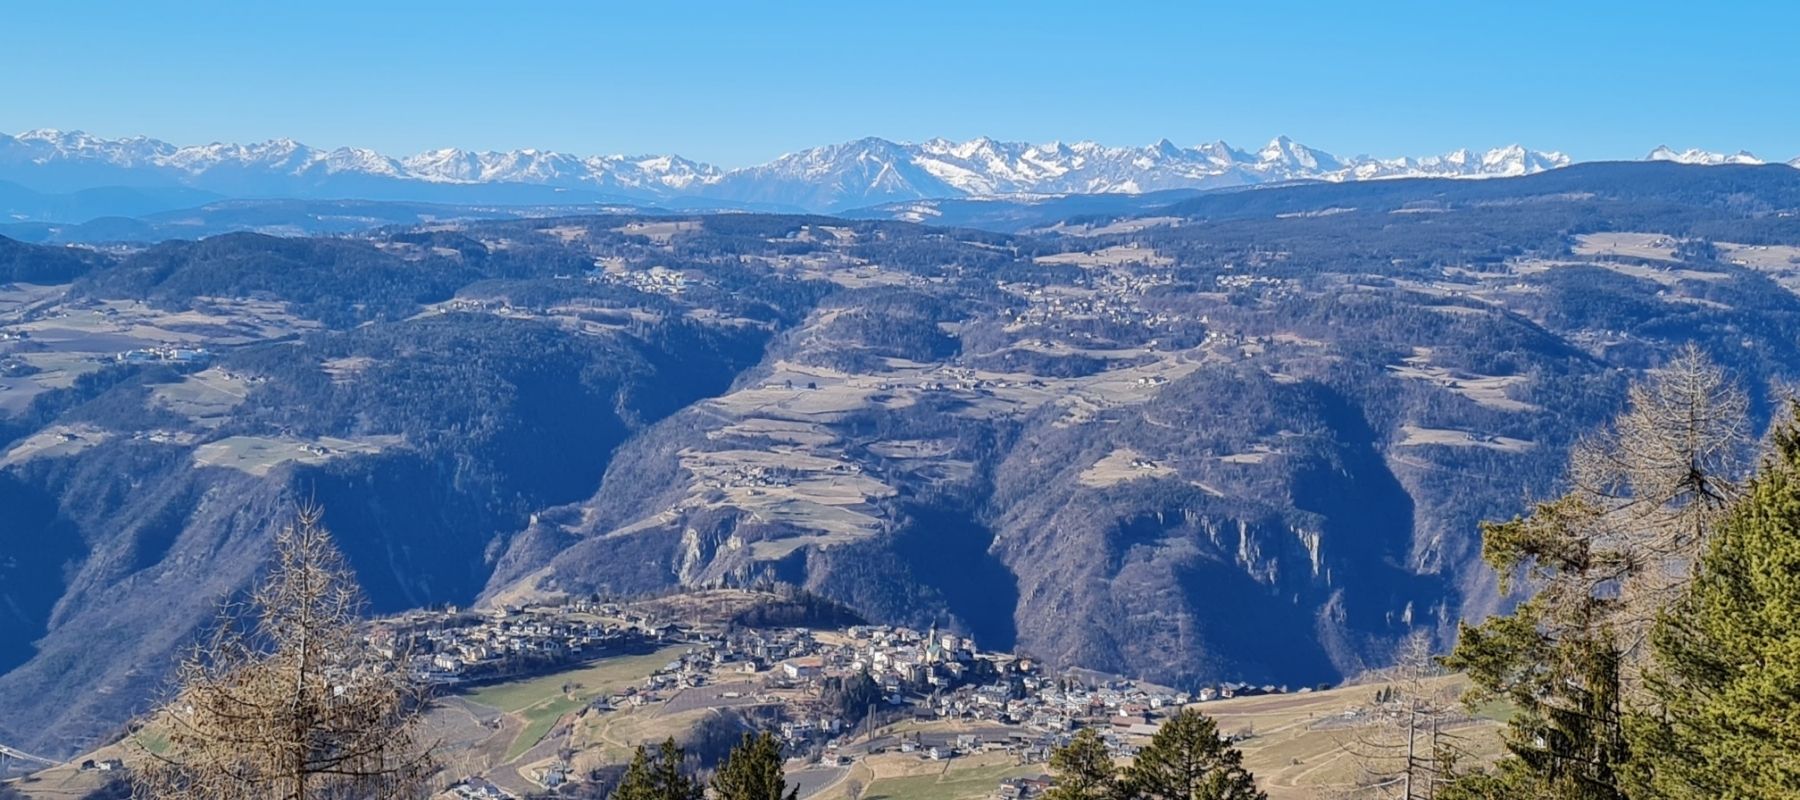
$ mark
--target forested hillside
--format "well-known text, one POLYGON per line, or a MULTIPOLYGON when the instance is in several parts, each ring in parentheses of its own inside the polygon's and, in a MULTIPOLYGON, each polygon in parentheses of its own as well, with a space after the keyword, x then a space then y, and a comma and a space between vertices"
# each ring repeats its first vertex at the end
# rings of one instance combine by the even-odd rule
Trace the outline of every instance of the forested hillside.
POLYGON ((1749 388, 1757 428, 1771 416, 1770 388, 1800 376, 1800 170, 1613 163, 1485 182, 1419 181, 1262 189, 1190 198, 1125 217, 1084 215, 1009 233, 798 216, 593 217, 438 224, 343 238, 277 238, 244 234, 95 251, 0 243, 0 565, 0 743, 68 754, 141 711, 193 631, 257 572, 278 515, 302 496, 317 499, 377 610, 784 580, 842 601, 872 620, 949 625, 991 647, 1178 684, 1223 680, 1312 684, 1387 662, 1398 639, 1422 626, 1447 641, 1459 620, 1503 607, 1491 573, 1479 566, 1478 520, 1510 517, 1557 490, 1571 444, 1619 410, 1629 379, 1692 342, 1749 388))

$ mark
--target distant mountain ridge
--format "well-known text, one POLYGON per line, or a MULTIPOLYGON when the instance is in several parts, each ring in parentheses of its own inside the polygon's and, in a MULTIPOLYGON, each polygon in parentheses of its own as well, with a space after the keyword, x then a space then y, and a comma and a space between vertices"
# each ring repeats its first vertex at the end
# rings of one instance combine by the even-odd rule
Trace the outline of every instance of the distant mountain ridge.
MULTIPOLYGON (((1758 165, 1769 163, 1751 153, 1741 150, 1732 154, 1705 151, 1691 148, 1679 152, 1663 144, 1650 152, 1644 160, 1657 161, 1668 161, 1687 164, 1706 165, 1736 164, 1741 165, 1758 165)), ((1800 167, 1800 158, 1796 158, 1790 165, 1800 167)))
MULTIPOLYGON (((1279 136, 1254 153, 1217 141, 1184 148, 1165 139, 1144 147, 1113 147, 1090 142, 1029 144, 984 138, 903 143, 873 137, 791 153, 761 165, 728 170, 673 155, 583 156, 533 149, 498 152, 446 148, 396 158, 365 148, 318 149, 286 138, 251 144, 176 145, 143 136, 109 140, 80 132, 43 129, 0 136, 0 177, 43 192, 71 192, 103 186, 190 188, 233 197, 334 198, 484 203, 599 201, 653 203, 708 201, 757 207, 833 211, 918 199, 1089 194, 1136 194, 1175 189, 1209 189, 1300 181, 1336 182, 1406 177, 1479 178, 1533 174, 1573 163, 1567 155, 1514 145, 1482 151, 1465 149, 1421 158, 1340 157, 1279 136)), ((1733 156, 1661 147, 1647 158, 1707 164, 1763 162, 1744 152, 1733 156)))

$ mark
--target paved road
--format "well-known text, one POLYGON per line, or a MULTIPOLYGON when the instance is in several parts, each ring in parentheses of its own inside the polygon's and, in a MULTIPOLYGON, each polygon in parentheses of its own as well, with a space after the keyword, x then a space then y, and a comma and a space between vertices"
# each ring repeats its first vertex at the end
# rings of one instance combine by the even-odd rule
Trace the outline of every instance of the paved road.
POLYGON ((798 788, 797 797, 802 800, 832 787, 849 774, 849 767, 816 767, 789 773, 784 775, 790 786, 798 788))
POLYGON ((61 762, 36 756, 8 747, 4 745, 0 745, 0 754, 13 759, 32 762, 40 764, 44 766, 58 766, 61 762))

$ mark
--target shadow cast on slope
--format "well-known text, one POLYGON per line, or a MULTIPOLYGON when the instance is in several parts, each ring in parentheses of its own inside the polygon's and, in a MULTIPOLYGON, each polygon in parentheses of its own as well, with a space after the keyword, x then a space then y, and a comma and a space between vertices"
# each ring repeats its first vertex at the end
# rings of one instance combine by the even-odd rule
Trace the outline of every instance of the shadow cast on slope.
POLYGON ((996 534, 963 510, 920 507, 909 510, 912 523, 895 539, 894 550, 909 564, 917 581, 938 590, 948 611, 965 624, 983 649, 1011 650, 1017 642, 1017 630, 1014 615, 1020 600, 1017 580, 1011 571, 989 551, 996 534))

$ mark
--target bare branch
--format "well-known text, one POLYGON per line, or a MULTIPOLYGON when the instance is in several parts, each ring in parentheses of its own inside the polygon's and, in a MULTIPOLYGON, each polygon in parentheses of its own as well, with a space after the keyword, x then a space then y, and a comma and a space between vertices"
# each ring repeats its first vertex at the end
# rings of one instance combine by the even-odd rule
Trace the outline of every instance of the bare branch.
POLYGON ((434 766, 431 748, 421 746, 416 733, 426 699, 401 659, 381 657, 362 637, 362 600, 350 568, 332 543, 316 504, 300 507, 295 523, 277 533, 272 567, 247 604, 226 606, 214 632, 178 669, 179 691, 149 722, 167 743, 156 751, 144 746, 133 767, 136 794, 148 798, 277 798, 284 800, 423 797, 434 766))

